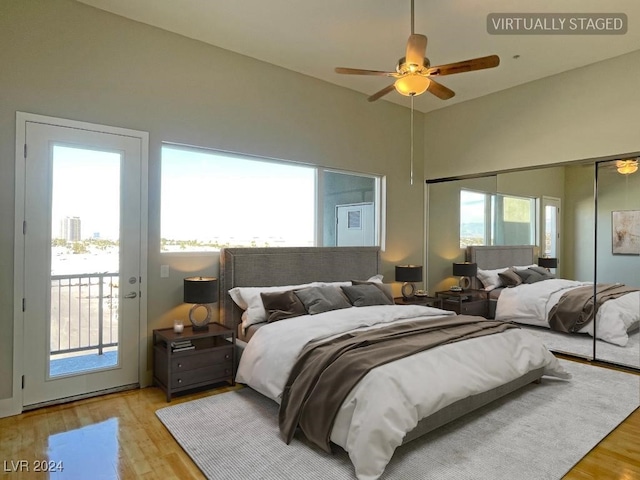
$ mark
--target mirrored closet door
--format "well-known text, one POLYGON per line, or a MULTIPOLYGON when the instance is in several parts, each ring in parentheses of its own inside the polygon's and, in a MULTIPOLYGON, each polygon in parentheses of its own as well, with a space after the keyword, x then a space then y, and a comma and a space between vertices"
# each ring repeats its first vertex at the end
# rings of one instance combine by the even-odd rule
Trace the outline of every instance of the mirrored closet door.
MULTIPOLYGON (((557 267, 553 272, 557 277, 590 285, 602 283, 621 283, 640 288, 640 254, 614 247, 614 235, 623 236, 624 245, 638 245, 638 216, 640 212, 640 172, 624 174, 618 172, 616 161, 596 163, 592 161, 459 179, 436 180, 427 182, 427 288, 430 293, 446 289, 459 282, 452 272, 452 263, 465 261, 466 245, 534 245, 534 261, 540 256, 557 257, 557 267), (521 215, 519 228, 509 227, 519 235, 501 239, 500 231, 507 231, 499 224, 506 221, 507 209, 498 209, 507 197, 513 204, 524 205, 523 198, 535 203, 534 218, 521 215), (552 199, 557 208, 556 229, 559 236, 553 255, 549 254, 542 213, 546 199, 552 199), (623 223, 622 231, 615 226, 623 223)), ((599 340, 588 334, 563 334, 546 328, 527 325, 523 326, 542 338, 550 350, 587 359, 594 359, 640 369, 640 333, 637 328, 629 333, 629 341, 614 339, 620 344, 599 340)), ((633 303, 632 296, 618 303, 631 302, 626 308, 627 319, 640 317, 640 302, 633 303)), ((604 313, 621 323, 620 312, 606 312, 606 307, 604 313)), ((520 215, 532 210, 520 208, 520 215)))
MULTIPOLYGON (((605 295, 609 294, 612 298, 599 308, 599 313, 619 325, 611 324, 613 338, 611 342, 596 340, 594 346, 596 359, 632 367, 640 368, 640 332, 637 325, 630 325, 632 319, 640 317, 640 291, 627 293, 627 287, 638 289, 640 285, 640 172, 637 167, 637 159, 600 162, 596 164, 596 191, 595 271, 597 288, 605 295), (623 332, 629 329, 627 334, 616 334, 617 329, 623 332), (616 287, 619 283, 626 287, 616 287)), ((602 329, 610 327, 599 321, 596 325, 602 329)))

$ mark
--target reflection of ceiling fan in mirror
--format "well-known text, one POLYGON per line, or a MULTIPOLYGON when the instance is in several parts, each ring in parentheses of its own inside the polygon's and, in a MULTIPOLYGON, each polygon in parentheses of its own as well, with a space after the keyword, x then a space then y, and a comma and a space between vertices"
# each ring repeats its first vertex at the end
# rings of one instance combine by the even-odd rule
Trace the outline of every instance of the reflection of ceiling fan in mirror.
POLYGON ((634 173, 638 170, 638 159, 636 158, 634 159, 629 159, 617 160, 615 163, 616 168, 618 173, 625 175, 628 175, 634 173))
POLYGON ((603 168, 612 171, 616 172, 622 175, 629 175, 634 173, 638 171, 638 160, 640 159, 631 157, 629 158, 600 162, 597 164, 599 168, 603 168))
POLYGON ((411 34, 407 43, 406 54, 398 62, 395 72, 378 71, 339 67, 335 68, 336 73, 361 75, 384 76, 395 78, 395 82, 372 95, 367 100, 374 101, 389 93, 395 89, 399 93, 406 96, 417 96, 427 91, 444 100, 454 97, 455 93, 445 86, 435 81, 433 77, 460 73, 490 68, 498 66, 500 61, 498 55, 492 55, 434 67, 430 66, 429 59, 425 57, 427 44, 427 36, 414 33, 414 0, 411 0, 411 34))

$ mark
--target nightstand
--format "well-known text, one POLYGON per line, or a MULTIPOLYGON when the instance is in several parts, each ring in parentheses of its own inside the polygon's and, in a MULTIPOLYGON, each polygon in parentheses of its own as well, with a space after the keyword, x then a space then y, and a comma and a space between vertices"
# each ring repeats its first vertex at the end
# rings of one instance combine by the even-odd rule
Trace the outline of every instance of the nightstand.
POLYGON ((483 290, 478 290, 468 289, 460 292, 448 290, 440 291, 436 292, 436 297, 442 299, 442 309, 453 311, 458 314, 477 315, 485 317, 488 315, 489 303, 488 293, 483 290))
POLYGON ((442 308, 442 298, 426 296, 415 296, 411 298, 397 297, 394 298, 394 303, 397 305, 421 305, 433 307, 438 308, 442 308))
POLYGON ((217 323, 209 323, 207 330, 193 330, 193 326, 185 326, 182 333, 175 333, 172 328, 153 330, 154 367, 153 376, 154 383, 166 392, 167 403, 171 400, 172 394, 199 387, 203 387, 226 381, 233 385, 235 381, 235 331, 217 323))

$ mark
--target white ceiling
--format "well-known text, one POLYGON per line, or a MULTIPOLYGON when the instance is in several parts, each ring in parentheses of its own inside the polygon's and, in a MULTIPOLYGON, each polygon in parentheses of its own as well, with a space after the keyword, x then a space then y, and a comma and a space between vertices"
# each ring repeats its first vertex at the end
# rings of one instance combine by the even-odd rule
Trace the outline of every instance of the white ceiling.
MULTIPOLYGON (((404 54, 410 30, 410 0, 77 0, 83 3, 154 26, 370 95, 390 84, 390 79, 384 77, 341 75, 334 73, 335 66, 391 71, 404 54)), ((442 77, 439 81, 456 92, 455 98, 444 101, 426 93, 415 99, 415 109, 426 112, 640 49, 640 0, 415 0, 415 32, 428 36, 427 56, 434 66, 494 54, 500 55, 501 63, 497 68, 442 77), (490 13, 528 13, 625 13, 628 17, 628 32, 623 35, 488 35, 486 16, 490 13)), ((393 92, 378 101, 389 101, 408 106, 409 99, 393 92)))

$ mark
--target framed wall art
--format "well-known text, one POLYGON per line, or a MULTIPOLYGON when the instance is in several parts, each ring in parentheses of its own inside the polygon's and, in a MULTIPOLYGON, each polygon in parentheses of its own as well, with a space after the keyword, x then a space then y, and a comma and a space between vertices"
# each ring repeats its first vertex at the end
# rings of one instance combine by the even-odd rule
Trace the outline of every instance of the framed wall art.
POLYGON ((622 211, 612 211, 612 253, 622 255, 640 255, 640 210, 626 210, 622 211))

